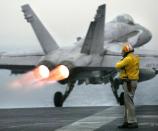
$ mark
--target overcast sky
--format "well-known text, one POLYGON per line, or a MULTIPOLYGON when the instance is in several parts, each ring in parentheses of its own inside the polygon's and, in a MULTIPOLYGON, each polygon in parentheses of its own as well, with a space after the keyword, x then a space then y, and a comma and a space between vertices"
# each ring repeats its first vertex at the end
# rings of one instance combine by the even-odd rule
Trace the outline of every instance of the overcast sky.
POLYGON ((93 18, 97 8, 99 4, 107 3, 107 16, 106 21, 109 21, 119 14, 127 13, 131 15, 134 19, 136 23, 139 23, 146 27, 151 31, 153 35, 153 39, 147 47, 154 48, 157 44, 158 38, 156 37, 158 33, 157 27, 158 15, 157 10, 158 0, 0 0, 1 4, 0 5, 0 15, 1 19, 0 30, 0 36, 1 42, 0 47, 0 51, 6 51, 13 50, 13 47, 17 49, 24 50, 40 50, 40 47, 32 30, 30 26, 24 19, 20 6, 27 3, 31 5, 31 6, 54 37, 58 43, 62 46, 68 46, 75 42, 76 36, 85 36, 90 22, 93 18))
MULTIPOLYGON (((87 31, 90 21, 93 20, 97 8, 100 4, 107 3, 107 14, 106 21, 109 21, 119 14, 130 14, 134 18, 135 22, 140 24, 144 26, 149 29, 153 33, 153 37, 152 41, 147 44, 146 48, 152 49, 157 48, 158 40, 158 30, 157 26, 158 18, 157 8, 158 2, 157 0, 96 0, 0 0, 0 42, 1 40, 0 48, 0 52, 4 51, 8 52, 17 50, 26 51, 40 51, 41 49, 37 40, 30 26, 24 19, 20 6, 27 3, 30 4, 33 9, 40 18, 44 24, 48 29, 56 40, 61 46, 67 46, 71 45, 76 41, 76 37, 80 36, 84 37, 87 31)), ((10 79, 14 79, 14 76, 9 76, 9 71, 1 71, 0 74, 1 79, 0 82, 0 107, 19 107, 42 106, 50 106, 52 101, 52 93, 62 88, 55 84, 53 89, 49 87, 31 91, 27 92, 18 91, 12 92, 6 89, 6 84, 10 79)), ((115 104, 114 100, 112 101, 111 95, 109 89, 104 92, 105 88, 102 84, 101 88, 95 88, 91 89, 91 86, 85 89, 81 88, 75 89, 74 94, 70 97, 71 101, 68 102, 67 105, 85 105, 110 105, 115 104), (81 103, 80 96, 84 97, 88 100, 81 103), (95 94, 97 89, 98 94, 95 94), (100 98, 96 96, 103 96, 100 98), (88 99, 86 97, 90 95, 88 99)), ((138 97, 138 103, 142 104, 144 102, 151 103, 151 98, 147 97, 146 99, 142 97, 138 97)), ((146 91, 149 92, 150 81, 144 84, 146 84, 146 91)), ((156 87, 153 87, 151 94, 155 96, 154 93, 157 92, 156 87)), ((155 78, 152 85, 154 85, 158 78, 155 78)), ((140 92, 145 90, 140 90, 143 88, 139 88, 140 92)), ((144 96, 141 92, 139 96, 144 96)), ((152 101, 156 102, 157 98, 152 101)))

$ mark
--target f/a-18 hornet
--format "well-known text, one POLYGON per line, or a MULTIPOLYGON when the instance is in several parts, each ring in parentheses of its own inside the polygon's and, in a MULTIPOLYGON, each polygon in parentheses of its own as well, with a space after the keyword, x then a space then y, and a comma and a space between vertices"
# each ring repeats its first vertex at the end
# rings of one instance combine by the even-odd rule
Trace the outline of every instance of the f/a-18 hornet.
MULTIPOLYGON (((91 21, 88 31, 85 38, 78 38, 76 43, 72 47, 68 48, 60 48, 59 46, 44 26, 31 8, 28 4, 22 6, 22 10, 24 14, 25 18, 31 25, 43 50, 43 54, 12 54, 7 53, 1 54, 0 61, 0 69, 7 69, 11 70, 12 74, 19 74, 28 72, 33 71, 35 76, 41 81, 46 82, 56 81, 62 84, 67 84, 64 95, 60 92, 56 92, 54 96, 54 105, 57 107, 61 107, 73 89, 76 82, 78 85, 85 84, 106 84, 110 82, 114 84, 112 79, 116 76, 117 72, 115 68, 115 63, 121 59, 121 53, 119 49, 122 44, 127 41, 131 43, 134 48, 138 48, 149 42, 151 40, 152 36, 149 30, 144 27, 140 25, 135 23, 132 17, 126 14, 117 16, 114 20, 105 24, 105 16, 106 6, 105 4, 98 7, 97 13, 93 21, 91 21)), ((157 73, 158 63, 158 55, 144 53, 140 51, 136 51, 139 55, 141 60, 140 67, 140 82, 144 81, 149 80, 155 77, 157 73)), ((113 91, 116 96, 116 90, 113 90, 113 91)))

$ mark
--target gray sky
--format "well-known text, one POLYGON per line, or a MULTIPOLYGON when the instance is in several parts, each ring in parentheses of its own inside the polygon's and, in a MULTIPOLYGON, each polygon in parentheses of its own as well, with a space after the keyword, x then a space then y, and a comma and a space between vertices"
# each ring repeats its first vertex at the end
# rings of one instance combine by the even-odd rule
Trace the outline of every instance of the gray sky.
MULTIPOLYGON (((130 14, 134 18, 135 22, 140 24, 148 28, 153 34, 153 38, 151 42, 147 44, 146 48, 153 49, 157 47, 158 36, 158 31, 157 27, 158 15, 157 10, 158 0, 93 0, 0 0, 0 16, 1 20, 0 29, 0 52, 4 51, 8 52, 17 50, 26 51, 39 51, 40 47, 38 42, 30 26, 24 19, 20 6, 27 3, 31 5, 31 6, 54 37, 58 43, 62 46, 68 46, 75 42, 76 36, 85 36, 90 22, 93 18, 97 8, 100 4, 107 3, 107 17, 106 21, 109 21, 119 14, 126 13, 130 14)), ((6 88, 6 83, 15 78, 14 76, 9 76, 9 71, 1 71, 0 74, 1 79, 0 82, 0 108, 5 107, 19 107, 42 106, 50 106, 52 101, 52 94, 57 90, 63 90, 64 88, 58 85, 54 85, 49 87, 34 90, 30 91, 12 91, 6 88)), ((80 87, 78 90, 76 87, 74 92, 67 102, 66 105, 70 106, 73 102, 73 105, 106 105, 116 104, 108 87, 104 93, 105 88, 104 85, 98 86, 93 88, 90 86, 87 88, 80 87), (81 96, 88 101, 82 103, 81 96), (97 89, 98 94, 95 93, 97 89), (89 96, 89 99, 86 97, 89 96)), ((157 77, 153 80, 145 83, 143 86, 147 85, 145 91, 141 88, 138 89, 138 103, 142 105, 145 100, 146 104, 151 104, 150 97, 143 98, 142 92, 150 91, 148 86, 154 91, 150 93, 156 96, 157 88, 154 86, 158 79, 157 77)), ((156 101, 157 103, 157 98, 152 100, 154 105, 156 101)))
POLYGON ((77 36, 85 36, 90 22, 93 18, 96 11, 97 6, 104 3, 107 3, 107 21, 112 20, 116 15, 124 13, 128 13, 134 18, 135 22, 139 23, 146 27, 151 31, 153 35, 153 39, 147 47, 154 48, 157 44, 158 38, 156 37, 158 33, 157 26, 158 17, 157 10, 158 1, 156 0, 97 0, 65 0, 67 1, 61 0, 0 0, 1 4, 0 5, 0 14, 1 18, 0 31, 1 47, 0 51, 4 50, 8 51, 9 50, 13 50, 12 46, 17 49, 24 50, 28 50, 33 49, 39 50, 40 48, 35 36, 30 26, 24 19, 20 6, 26 3, 29 3, 56 40, 61 46, 68 46, 72 44, 75 40, 77 36))

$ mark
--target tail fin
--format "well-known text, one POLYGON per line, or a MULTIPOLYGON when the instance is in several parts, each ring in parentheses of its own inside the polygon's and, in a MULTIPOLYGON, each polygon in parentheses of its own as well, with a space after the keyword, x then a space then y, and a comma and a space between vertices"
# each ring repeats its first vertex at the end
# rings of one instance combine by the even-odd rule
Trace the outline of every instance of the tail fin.
POLYGON ((105 4, 100 6, 99 7, 97 11, 97 14, 94 21, 92 21, 88 30, 83 46, 81 50, 81 53, 90 54, 102 54, 104 50, 104 34, 105 18, 105 12, 106 6, 105 4))
POLYGON ((26 21, 30 23, 38 39, 42 47, 45 54, 47 54, 52 51, 57 49, 58 48, 59 48, 57 44, 50 34, 38 18, 31 8, 27 3, 26 5, 24 5, 22 6, 22 10, 24 13, 25 19, 28 20, 26 21))

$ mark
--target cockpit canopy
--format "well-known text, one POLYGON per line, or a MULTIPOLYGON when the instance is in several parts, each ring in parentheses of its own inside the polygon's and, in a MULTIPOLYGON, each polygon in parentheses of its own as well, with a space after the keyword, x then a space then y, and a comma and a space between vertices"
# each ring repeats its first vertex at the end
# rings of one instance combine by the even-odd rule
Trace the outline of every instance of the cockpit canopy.
POLYGON ((115 18, 114 18, 113 22, 119 22, 128 24, 133 25, 134 24, 134 20, 133 19, 130 15, 126 14, 121 14, 123 15, 119 15, 115 18))

